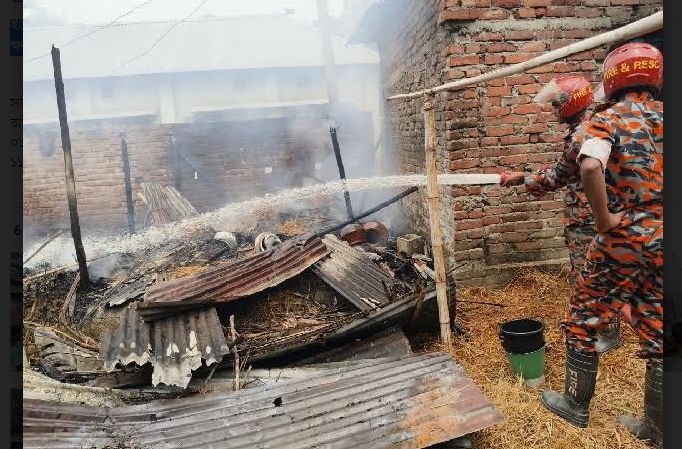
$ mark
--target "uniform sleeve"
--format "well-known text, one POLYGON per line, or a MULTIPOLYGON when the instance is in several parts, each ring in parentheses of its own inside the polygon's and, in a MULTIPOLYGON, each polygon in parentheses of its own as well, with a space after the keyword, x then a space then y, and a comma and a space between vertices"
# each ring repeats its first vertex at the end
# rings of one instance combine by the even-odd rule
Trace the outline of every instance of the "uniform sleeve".
POLYGON ((610 155, 612 146, 614 142, 615 128, 613 124, 613 120, 605 113, 599 113, 595 115, 587 126, 585 139, 581 147, 577 158, 578 164, 586 157, 591 157, 601 162, 602 170, 605 171, 610 155))
POLYGON ((538 196, 550 191, 555 191, 567 185, 571 178, 579 173, 579 167, 576 161, 576 153, 570 144, 568 144, 554 167, 545 170, 541 170, 530 176, 526 176, 525 183, 526 190, 532 194, 538 196))

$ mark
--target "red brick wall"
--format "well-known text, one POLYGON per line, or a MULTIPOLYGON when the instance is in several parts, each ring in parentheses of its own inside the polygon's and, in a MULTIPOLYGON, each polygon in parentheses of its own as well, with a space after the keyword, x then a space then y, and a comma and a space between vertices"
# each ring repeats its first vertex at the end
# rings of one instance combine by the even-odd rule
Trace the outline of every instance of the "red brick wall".
MULTIPOLYGON (((384 66, 386 95, 408 92, 475 75, 520 62, 651 14, 662 7, 662 0, 427 0, 418 2, 403 2, 402 18, 392 25, 392 32, 378 42, 384 66)), ((584 73, 594 81, 607 49, 602 47, 512 76, 460 91, 439 94, 436 99, 441 169, 464 174, 468 172, 498 173, 505 169, 531 171, 554 162, 560 153, 558 143, 564 129, 555 119, 550 109, 532 103, 532 97, 545 83, 558 74, 584 73)), ((536 201, 524 193, 522 188, 503 189, 498 186, 445 188, 443 220, 450 265, 465 263, 456 276, 461 280, 480 282, 495 276, 503 267, 541 261, 558 262, 568 254, 563 239, 563 192, 551 193, 536 201)), ((404 173, 424 172, 422 99, 389 101, 394 142, 404 173)), ((408 206, 416 231, 427 231, 425 198, 412 197, 408 206)))
MULTIPOLYGON (((119 132, 126 131, 134 193, 138 190, 135 178, 145 181, 173 182, 168 157, 168 128, 160 125, 139 125, 71 128, 72 154, 79 214, 82 227, 87 231, 95 228, 120 229, 127 226, 126 203, 120 145, 119 132)), ((24 131, 23 204, 24 226, 28 232, 57 227, 69 227, 69 214, 65 191, 64 162, 58 127, 48 128, 26 127, 24 131), (41 151, 40 138, 53 131, 56 138, 43 147, 45 152, 41 151)), ((137 221, 143 220, 143 205, 135 195, 137 221)))
MULTIPOLYGON (((214 122, 165 125, 160 124, 99 122, 86 126, 77 123, 71 126, 72 151, 79 215, 84 232, 105 230, 116 232, 127 228, 127 212, 119 133, 125 132, 129 155, 137 226, 143 224, 147 209, 136 194, 141 191, 140 183, 153 181, 168 185, 178 185, 179 190, 199 212, 212 210, 228 203, 247 199, 286 188, 339 179, 331 144, 328 122, 318 114, 304 116, 300 114, 291 119, 283 118, 256 119, 247 121, 214 122), (185 154, 174 168, 174 151, 185 154)), ((23 212, 25 233, 29 235, 57 227, 69 227, 69 214, 65 190, 64 163, 58 126, 49 127, 27 126, 24 131, 23 212), (55 138, 51 141, 45 138, 50 132, 55 138)), ((339 117, 337 122, 339 143, 346 158, 346 170, 351 176, 366 175, 359 168, 373 171, 368 161, 372 156, 371 118, 358 121, 354 109, 339 117)))

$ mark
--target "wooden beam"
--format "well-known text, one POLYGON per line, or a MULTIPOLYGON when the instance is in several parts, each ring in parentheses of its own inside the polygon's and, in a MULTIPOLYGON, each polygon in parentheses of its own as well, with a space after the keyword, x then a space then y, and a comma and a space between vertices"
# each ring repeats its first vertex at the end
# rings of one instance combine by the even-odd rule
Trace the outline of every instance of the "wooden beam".
POLYGON ((80 276, 80 285, 82 289, 88 289, 90 284, 89 280, 86 255, 83 247, 77 205, 74 174, 71 151, 71 146, 66 107, 65 100, 64 87, 61 70, 60 54, 59 50, 53 44, 51 53, 53 65, 55 85, 63 152, 64 153, 65 175, 68 203, 70 215, 71 232, 74 242, 75 250, 79 268, 80 276))
POLYGON ((126 199, 127 211, 128 227, 131 234, 135 234, 135 224, 134 205, 132 193, 130 170, 129 154, 128 153, 127 142, 125 138, 125 133, 120 133, 121 156, 123 167, 124 179, 126 199))
POLYGON ((437 138, 435 112, 432 95, 425 103, 423 107, 425 135, 427 190, 432 251, 434 264, 436 291, 440 326, 441 340, 449 350, 452 346, 449 309, 448 305, 447 282, 441 224, 441 214, 439 192, 437 163, 437 138))
POLYGON ((512 75, 522 73, 526 71, 574 54, 586 51, 607 44, 625 41, 663 29, 663 10, 654 14, 622 27, 549 52, 521 63, 512 65, 484 74, 459 80, 428 89, 410 93, 394 95, 387 98, 388 100, 407 99, 416 98, 426 94, 447 90, 459 90, 477 84, 512 75))

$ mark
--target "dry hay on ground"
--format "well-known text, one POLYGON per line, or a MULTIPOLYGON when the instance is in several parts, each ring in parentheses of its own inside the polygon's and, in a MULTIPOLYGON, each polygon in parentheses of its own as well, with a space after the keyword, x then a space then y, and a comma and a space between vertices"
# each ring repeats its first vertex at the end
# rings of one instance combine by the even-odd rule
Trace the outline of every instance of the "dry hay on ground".
POLYGON ((309 228, 304 225, 301 219, 290 219, 280 223, 277 227, 277 233, 288 237, 292 237, 304 234, 304 233, 309 232, 309 228))
MULTIPOLYGON (((639 348, 635 334, 627 324, 622 325, 623 346, 601 357, 596 390, 590 409, 590 426, 586 429, 579 429, 570 425, 544 408, 539 399, 540 392, 547 388, 564 391, 565 346, 558 322, 564 318, 571 290, 566 273, 553 275, 530 271, 524 273, 504 289, 496 291, 483 288, 472 288, 458 292, 458 297, 463 300, 493 302, 508 305, 504 308, 466 303, 459 304, 458 321, 467 332, 467 338, 456 337, 452 354, 506 418, 504 422, 480 432, 474 446, 478 449, 524 449, 528 448, 565 449, 583 448, 588 449, 642 449, 651 447, 629 435, 628 431, 617 422, 617 416, 623 413, 634 413, 642 417, 643 405, 644 362, 633 357, 639 348), (536 389, 528 388, 512 375, 498 339, 498 325, 506 321, 526 317, 538 318, 545 323, 545 337, 547 343, 545 385, 536 389)), ((429 349, 438 349, 438 343, 434 343, 429 349)))

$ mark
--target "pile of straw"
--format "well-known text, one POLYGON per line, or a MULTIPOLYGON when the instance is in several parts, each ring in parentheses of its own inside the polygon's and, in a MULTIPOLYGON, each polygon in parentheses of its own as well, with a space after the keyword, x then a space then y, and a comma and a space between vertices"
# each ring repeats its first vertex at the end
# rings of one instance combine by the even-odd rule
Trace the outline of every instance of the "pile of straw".
MULTIPOLYGON (((633 357, 639 347, 634 332, 626 323, 622 325, 623 346, 601 357, 596 392, 591 404, 590 423, 587 429, 577 429, 546 410, 539 400, 539 393, 548 387, 563 392, 565 363, 565 344, 558 322, 564 318, 571 290, 567 274, 553 275, 528 270, 503 289, 496 291, 479 288, 466 289, 458 292, 458 297, 463 300, 492 302, 507 305, 504 308, 470 303, 459 303, 457 320, 467 332, 466 337, 456 337, 451 353, 506 418, 504 422, 477 434, 474 447, 478 449, 519 449, 534 448, 557 449, 614 449, 618 448, 641 449, 651 447, 629 435, 628 431, 617 422, 617 416, 623 413, 634 413, 641 418, 643 411, 643 393, 644 361, 633 357), (511 373, 498 337, 498 326, 505 321, 528 317, 539 319, 545 324, 545 337, 547 342, 545 386, 535 389, 527 387, 511 373)), ((428 349, 439 350, 439 342, 433 341, 428 349)))

